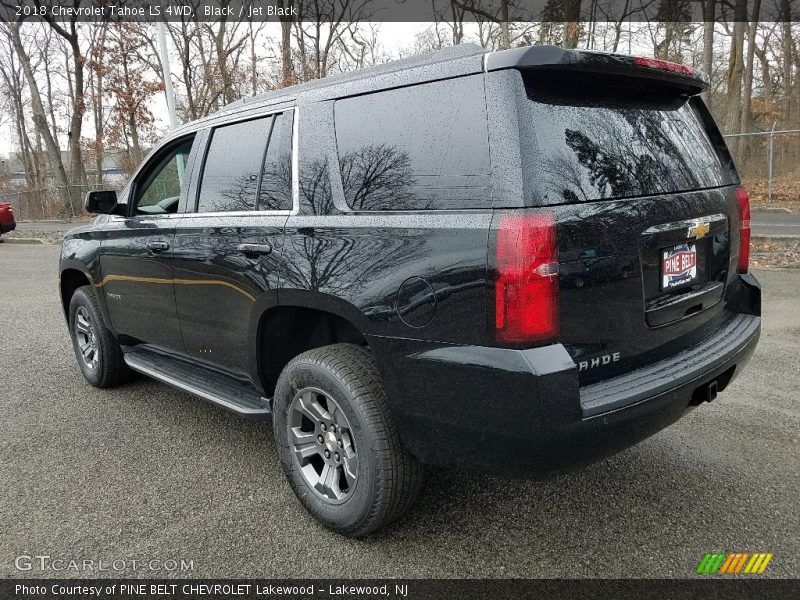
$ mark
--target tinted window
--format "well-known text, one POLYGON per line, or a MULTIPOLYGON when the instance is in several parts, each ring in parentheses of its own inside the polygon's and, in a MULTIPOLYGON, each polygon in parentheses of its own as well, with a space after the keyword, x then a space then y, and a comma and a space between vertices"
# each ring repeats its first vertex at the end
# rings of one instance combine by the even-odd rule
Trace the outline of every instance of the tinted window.
POLYGON ((137 214, 164 214, 177 212, 178 205, 182 187, 188 184, 185 177, 185 169, 192 145, 192 139, 189 139, 164 155, 155 159, 154 168, 145 172, 144 178, 138 182, 136 209, 137 214))
POLYGON ((206 156, 200 188, 198 208, 198 212, 243 211, 255 210, 259 176, 272 121, 272 116, 215 128, 212 133, 210 145, 206 156))
POLYGON ((259 196, 259 210, 288 210, 292 208, 291 174, 292 126, 292 112, 287 112, 276 116, 264 161, 264 165, 259 196))
POLYGON ((382 92, 337 101, 335 107, 335 124, 339 159, 345 195, 348 205, 357 210, 395 210, 469 208, 490 207, 488 141, 482 76, 473 76, 382 92))
POLYGON ((725 185, 731 182, 696 106, 689 100, 672 92, 610 84, 604 85, 583 81, 578 85, 564 78, 528 75, 525 80, 534 137, 524 149, 539 185, 538 196, 545 203, 563 203, 670 193, 725 185))

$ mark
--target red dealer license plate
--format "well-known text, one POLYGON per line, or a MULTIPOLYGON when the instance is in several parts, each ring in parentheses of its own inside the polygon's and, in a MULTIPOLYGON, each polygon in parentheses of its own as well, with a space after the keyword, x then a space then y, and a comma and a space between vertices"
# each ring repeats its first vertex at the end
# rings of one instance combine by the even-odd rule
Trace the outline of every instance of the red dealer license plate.
POLYGON ((662 289, 668 289, 692 282, 697 276, 697 257, 696 246, 693 244, 681 244, 662 251, 661 271, 662 281, 662 289))

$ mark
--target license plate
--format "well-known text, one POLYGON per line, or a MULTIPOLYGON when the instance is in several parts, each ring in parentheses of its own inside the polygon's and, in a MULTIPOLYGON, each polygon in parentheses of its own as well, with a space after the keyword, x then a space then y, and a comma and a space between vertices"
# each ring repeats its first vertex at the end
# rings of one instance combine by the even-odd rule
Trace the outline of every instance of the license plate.
POLYGON ((661 269, 662 281, 662 289, 668 289, 692 282, 697 276, 697 257, 696 246, 693 244, 681 244, 662 251, 661 269))

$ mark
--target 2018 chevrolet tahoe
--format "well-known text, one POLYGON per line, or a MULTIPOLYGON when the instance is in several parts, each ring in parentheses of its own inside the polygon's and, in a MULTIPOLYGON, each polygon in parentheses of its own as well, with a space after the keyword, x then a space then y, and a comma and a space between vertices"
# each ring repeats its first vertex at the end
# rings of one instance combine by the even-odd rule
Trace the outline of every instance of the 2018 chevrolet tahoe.
POLYGON ((120 384, 135 370, 244 415, 271 419, 283 468, 300 501, 321 523, 344 534, 362 536, 400 516, 418 497, 425 464, 542 476, 596 460, 648 437, 721 392, 748 362, 760 333, 760 287, 748 270, 749 202, 719 131, 700 96, 708 81, 691 68, 658 60, 540 46, 488 53, 475 46, 464 47, 299 85, 238 102, 202 120, 180 127, 153 150, 121 193, 92 191, 85 201, 96 220, 65 235, 60 262, 60 292, 79 366, 90 383, 101 388, 120 384))

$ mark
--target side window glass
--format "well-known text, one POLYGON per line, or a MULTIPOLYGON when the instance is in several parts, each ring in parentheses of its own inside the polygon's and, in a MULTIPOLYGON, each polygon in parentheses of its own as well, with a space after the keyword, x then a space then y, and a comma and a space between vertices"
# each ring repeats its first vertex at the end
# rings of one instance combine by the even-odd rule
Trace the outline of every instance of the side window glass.
POLYGON ((276 116, 265 157, 261 182, 258 209, 263 210, 290 210, 292 206, 292 161, 291 157, 292 149, 292 112, 286 112, 276 116))
POLYGON ((136 214, 168 214, 177 212, 181 191, 188 183, 185 170, 192 145, 193 138, 181 144, 171 152, 161 158, 157 158, 153 169, 145 172, 144 177, 137 187, 136 214))
POLYGON ((477 75, 342 99, 335 103, 335 124, 338 152, 345 198, 350 207, 357 210, 405 210, 491 208, 488 135, 482 76, 477 75))
POLYGON ((211 135, 210 145, 205 159, 199 195, 198 212, 255 211, 261 168, 273 118, 270 116, 215 128, 211 135))

